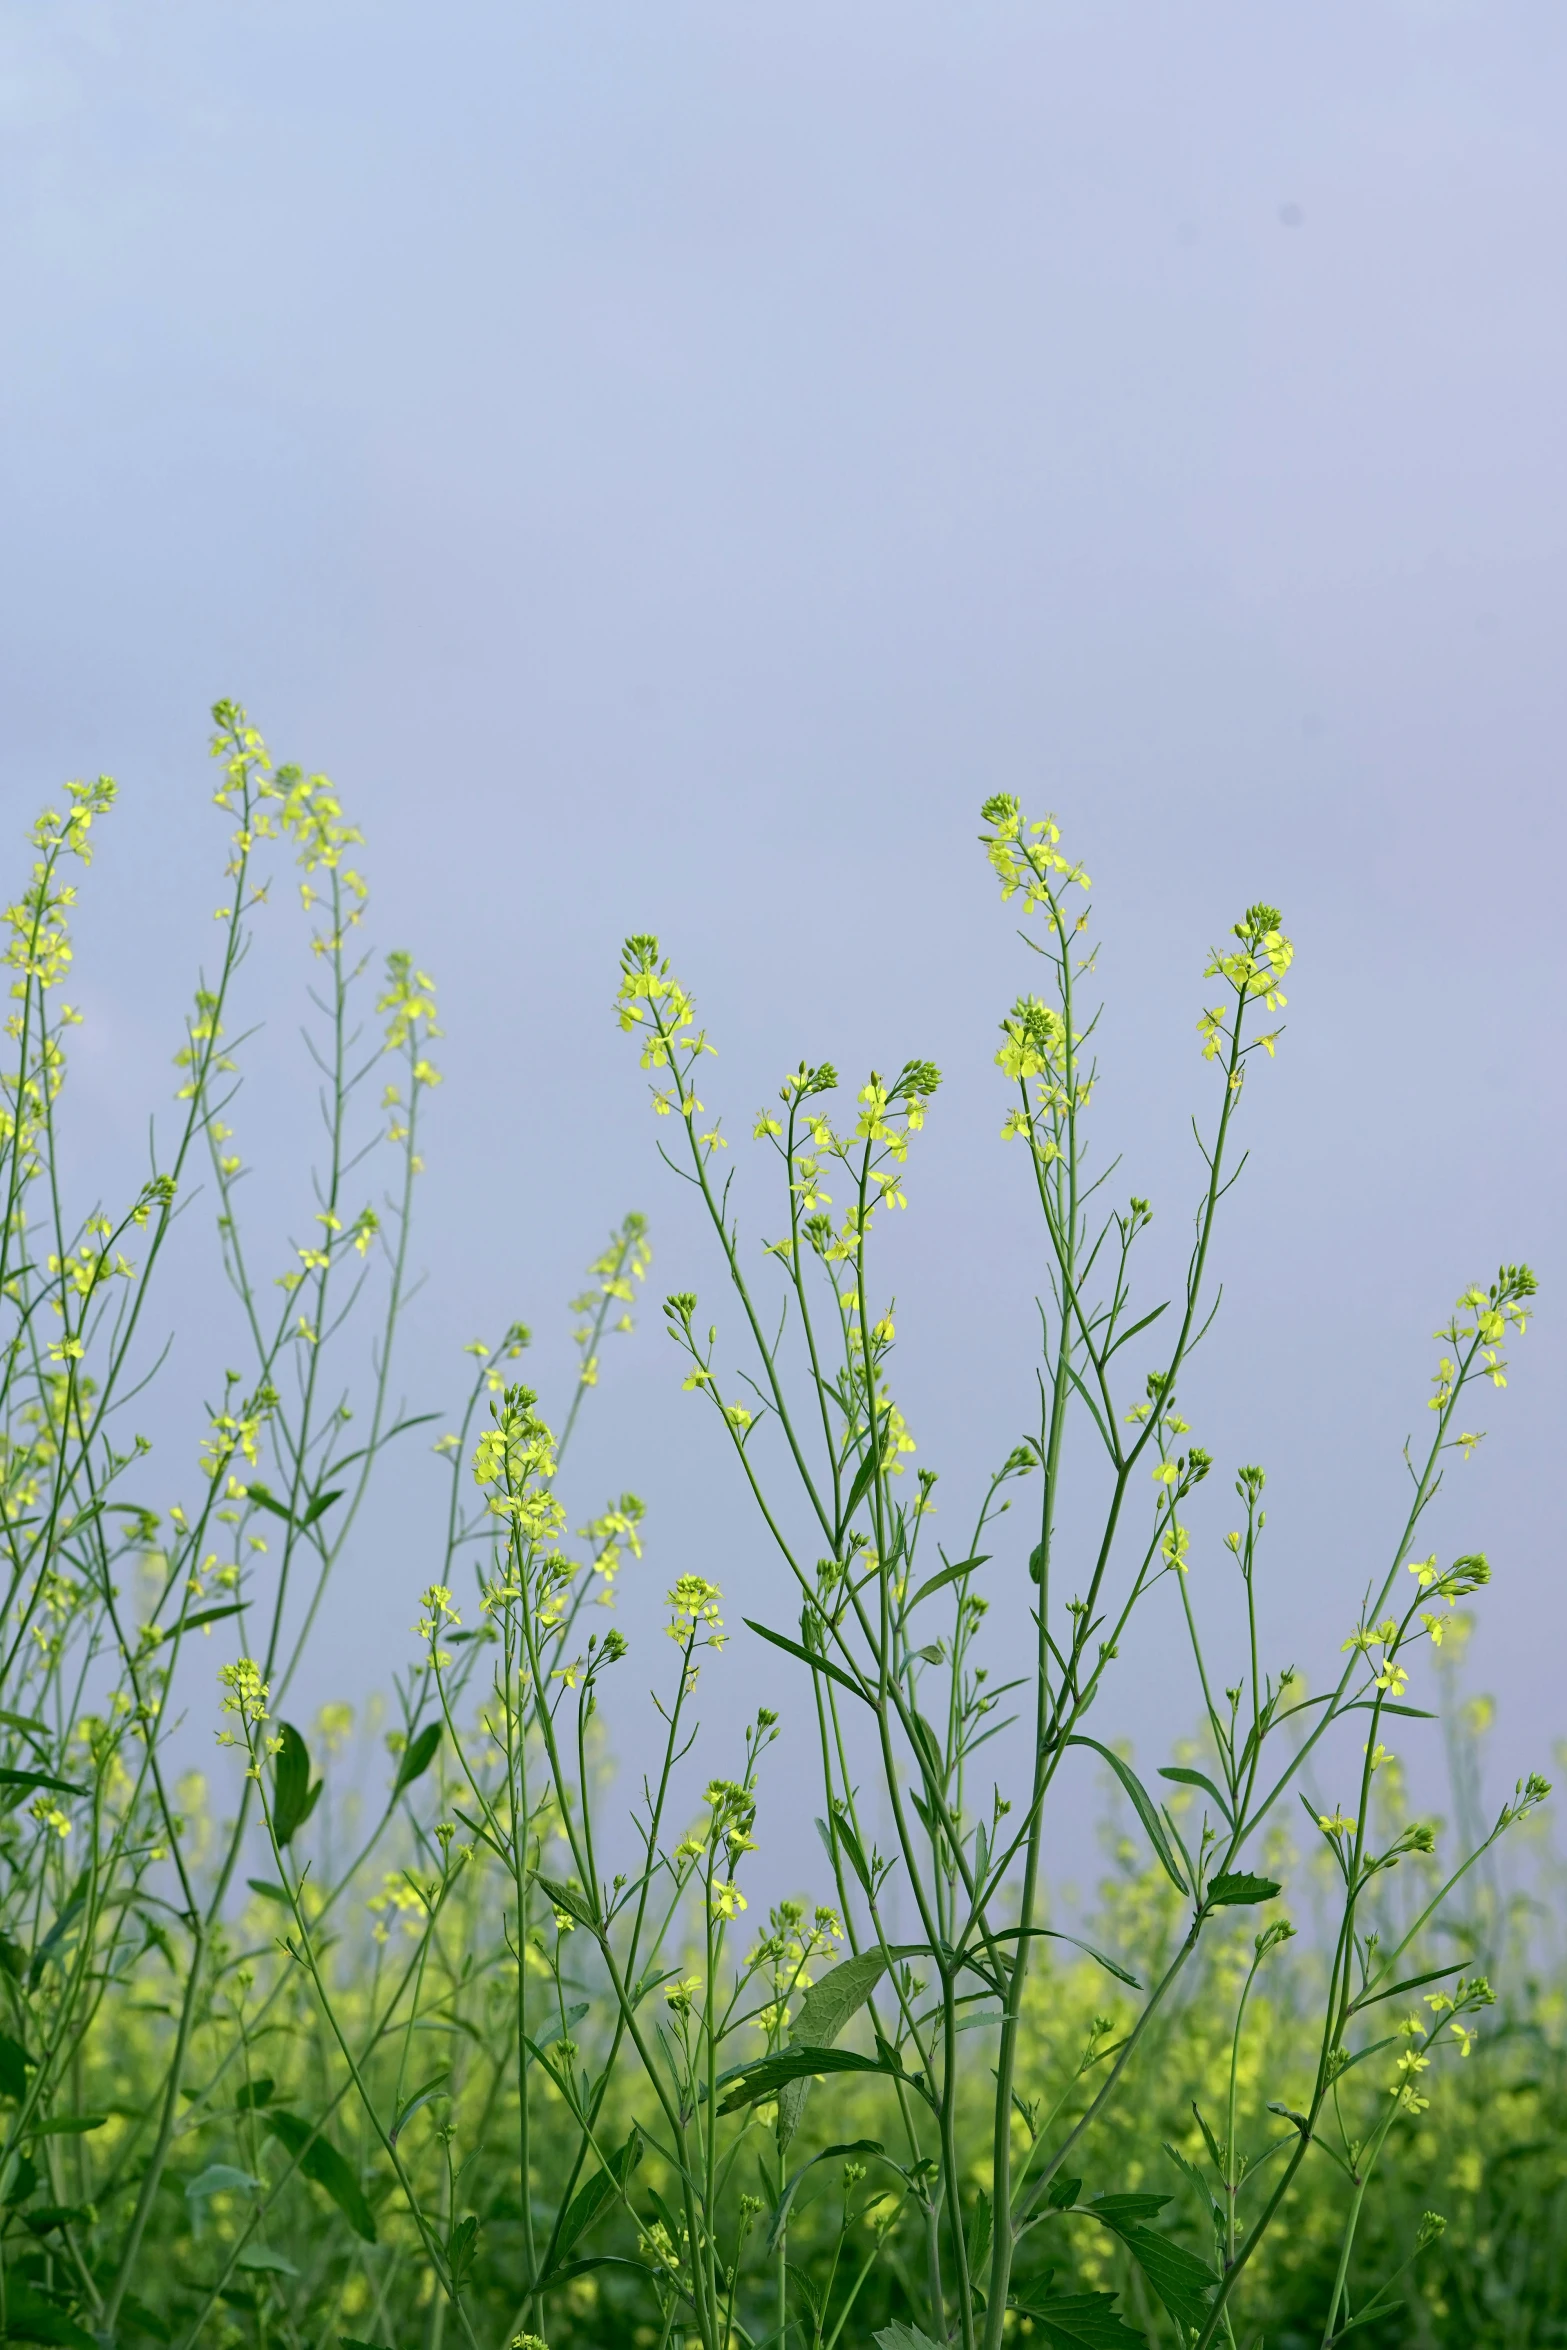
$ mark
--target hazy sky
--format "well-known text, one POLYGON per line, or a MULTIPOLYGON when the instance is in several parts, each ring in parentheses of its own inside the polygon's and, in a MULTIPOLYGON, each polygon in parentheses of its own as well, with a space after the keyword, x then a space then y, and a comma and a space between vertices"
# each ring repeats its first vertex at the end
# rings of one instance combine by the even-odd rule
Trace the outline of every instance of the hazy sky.
MULTIPOLYGON (((887 1277, 899 1302, 899 1394, 951 1514, 1028 1418, 1030 1323, 1042 1260, 991 1059, 995 1019, 1031 976, 974 842, 978 801, 1000 787, 1054 809, 1096 879, 1106 1074, 1097 1112, 1173 1258, 1194 1188, 1186 1114, 1208 1097, 1194 1034, 1205 948, 1251 897, 1275 897, 1298 944, 1287 1038, 1245 1105, 1253 1157, 1222 1243, 1227 1303, 1190 1401, 1217 1458, 1270 1466, 1270 1651, 1323 1680, 1399 1522, 1402 1439, 1423 1424, 1432 1332, 1461 1285, 1523 1255, 1542 1273, 1541 1316, 1431 1539, 1494 1558, 1475 1670, 1502 1698, 1494 1783, 1542 1759, 1563 1726, 1562 866, 1567 558, 1567 16, 1546 2, 1239 4, 564 4, 10 0, 0 13, 0 454, 4 523, 0 784, 14 865, 24 818, 64 775, 109 768, 125 790, 82 908, 77 1100, 85 1182, 128 1182, 215 904, 223 841, 203 752, 209 701, 239 694, 282 752, 329 771, 367 832, 374 937, 413 948, 441 982, 447 1079, 432 1125, 409 1395, 450 1398, 465 1338, 519 1310, 539 1327, 538 1376, 558 1393, 575 1271, 626 1205, 653 1218, 657 1288, 697 1287, 728 1326, 711 1253, 655 1157, 640 1075, 607 1014, 623 932, 661 933, 723 1047, 709 1084, 750 1182, 749 1114, 803 1051, 857 1073, 926 1052, 950 1073, 916 1157, 887 1277)), ((652 1312, 607 1379, 575 1473, 577 1502, 629 1484, 651 1502, 649 1557, 624 1605, 634 1631, 675 1572, 701 1566, 750 1614, 788 1605, 652 1312)), ((317 1696, 386 1677, 429 1570, 413 1506, 377 1520, 333 1604, 317 1696)), ((1131 1728, 1149 1766, 1195 1711, 1165 1662, 1166 1624, 1132 1652, 1099 1734, 1131 1728)), ((713 1700, 727 1722, 780 1681, 742 1634, 713 1700)), ((186 1289, 175 1358, 194 1395, 223 1357, 186 1289)), ((304 1069, 296 1109, 272 1113, 272 1162, 308 1148, 304 1069)), ((290 967, 261 1056, 274 1077, 297 1010, 290 967)), ((1214 1480, 1206 1576, 1217 1604, 1229 1481, 1214 1480)))

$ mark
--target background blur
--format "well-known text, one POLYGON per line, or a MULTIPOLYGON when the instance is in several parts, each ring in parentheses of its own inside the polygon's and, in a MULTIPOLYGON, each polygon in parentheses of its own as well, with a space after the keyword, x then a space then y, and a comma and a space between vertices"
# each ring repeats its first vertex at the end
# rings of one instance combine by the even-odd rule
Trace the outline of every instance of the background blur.
MULTIPOLYGON (((1432 1332, 1460 1286, 1521 1255, 1542 1274, 1541 1315, 1431 1538, 1493 1557, 1474 1670, 1500 1697, 1492 1792, 1547 1756, 1562 1724, 1562 1427, 1567 1385, 1561 1198, 1567 387, 1567 16, 1542 0, 1127 6, 1109 0, 601 5, 11 0, 0 15, 0 457, 4 526, 0 779, 13 873, 30 812, 68 774, 110 769, 123 786, 79 919, 75 1120, 84 1195, 135 1181, 210 921, 225 836, 203 751, 210 700, 238 694, 281 753, 330 772, 368 836, 371 938, 412 948, 441 984, 446 1081, 428 1130, 420 1298, 402 1368, 411 1403, 448 1404, 472 1334, 525 1314, 545 1397, 561 1395, 577 1271, 626 1206, 649 1213, 657 1255, 645 1326, 612 1354, 571 1474, 574 1509, 628 1485, 650 1502, 648 1561, 623 1579, 626 1628, 650 1631, 675 1572, 707 1571, 741 1612, 787 1619, 778 1576, 660 1329, 655 1297, 688 1285, 728 1324, 710 1248, 656 1157, 641 1075, 608 1014, 622 933, 658 929, 722 1046, 704 1097, 727 1114, 742 1185, 761 1179, 748 1117, 803 1052, 854 1074, 928 1053, 948 1071, 883 1262, 899 1307, 898 1394, 940 1487, 945 1539, 1027 1418, 1039 1244, 991 1059, 996 1018, 1032 974, 974 842, 978 801, 1000 787, 1055 810, 1094 877, 1106 1014, 1096 1120, 1175 1266, 1198 1172, 1185 1120, 1212 1097, 1194 1033, 1206 948, 1251 897, 1275 897, 1298 944, 1286 1041, 1245 1102, 1252 1161, 1221 1243, 1226 1308, 1185 1400, 1218 1462, 1268 1464, 1270 1648, 1321 1684, 1399 1525, 1404 1435, 1423 1432, 1432 1332)), ((294 1036, 306 970, 291 891, 280 890, 251 978, 269 1018, 239 1122, 277 1238, 306 1224, 312 1088, 294 1036)), ((437 1496, 412 1453, 335 1596, 313 1696, 362 1695, 406 1656, 437 1496)), ((150 1499, 189 1489, 199 1407, 224 1362, 195 1225, 169 1312, 185 1420, 165 1418, 150 1499)), ((1133 1733, 1147 1769, 1194 1720, 1152 1618, 1095 1730, 1133 1733)), ((708 1686, 719 1742, 760 1697, 804 1696, 744 1632, 708 1686)), ((814 1840, 787 1759, 762 1828, 785 1871, 813 1872, 814 1840)), ((1020 1625, 1023 1530, 997 1553, 997 1625, 1020 1625)), ((648 1637, 624 1670, 620 1752, 638 1755, 648 1637)), ((1200 1582, 1223 1582, 1229 1479, 1215 1476, 1200 1582)), ((776 1195, 744 1194, 749 1234, 777 1229, 776 1195)))

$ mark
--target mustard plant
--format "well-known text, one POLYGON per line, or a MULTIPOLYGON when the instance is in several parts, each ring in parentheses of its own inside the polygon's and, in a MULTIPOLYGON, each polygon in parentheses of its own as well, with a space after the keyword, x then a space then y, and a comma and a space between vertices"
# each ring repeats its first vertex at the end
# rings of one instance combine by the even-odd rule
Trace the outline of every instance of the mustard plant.
MULTIPOLYGON (((1089 1156, 1095 1017, 1083 1000, 1095 963, 1086 872, 1061 848, 1059 827, 998 794, 983 809, 985 853, 1043 968, 1043 992, 1021 994, 1003 1019, 996 1062, 1012 1093, 1002 1132, 1020 1151, 1042 1232, 1037 1397, 980 1493, 969 1536, 931 1555, 934 1472, 903 1473, 915 1445, 893 1393, 894 1307, 875 1287, 871 1252, 879 1220, 905 1207, 907 1167, 941 1080, 927 1060, 868 1076, 848 1120, 834 1116, 835 1067, 802 1059, 751 1129, 778 1169, 775 1237, 762 1244, 782 1300, 743 1250, 725 1136, 698 1096, 711 1043, 692 996, 648 935, 627 941, 618 1004, 675 1143, 662 1154, 701 1197, 739 1320, 735 1369, 689 1291, 667 1300, 666 1324, 759 1512, 781 1572, 788 1614, 749 1631, 796 1662, 814 1717, 821 1764, 822 1834, 851 1953, 796 2013, 786 2051, 741 2076, 776 2112, 772 2234, 787 2228, 785 2086, 842 2063, 837 2034, 862 2010, 872 2046, 854 2061, 886 2077, 902 2148, 895 2164, 924 2236, 922 2273, 909 2316, 877 2334, 884 2350, 993 2350, 1023 2320, 1056 2344, 1139 2340, 1107 2293, 1083 2290, 1064 2251, 1082 2215, 1125 2247, 1182 2348, 1233 2341, 1248 2268, 1308 2159, 1342 2174, 1343 2247, 1320 2329, 1324 2347, 1387 2308, 1391 2277, 1351 2306, 1352 2257, 1367 2184, 1394 2131, 1422 2108, 1437 2054, 1466 2054, 1490 1985, 1435 1957, 1430 1930, 1480 1854, 1549 1792, 1532 1776, 1395 1932, 1379 1908, 1390 1871, 1435 1843, 1425 1823, 1378 1842, 1375 1793, 1419 1645, 1441 1643, 1453 1606, 1488 1580, 1485 1559, 1412 1555, 1449 1463, 1481 1441, 1462 1421, 1475 1389, 1505 1384, 1504 1338, 1525 1328, 1536 1282, 1522 1265, 1465 1292, 1442 1329, 1426 1438, 1406 1448, 1412 1489, 1326 1692, 1310 1697, 1296 1668, 1264 1668, 1256 1603, 1265 1473, 1241 1468, 1228 1590, 1193 1572, 1211 1455, 1193 1439, 1178 1392, 1217 1311, 1211 1262, 1249 1084, 1276 1053, 1293 950, 1274 906, 1253 904, 1209 957, 1196 1037, 1212 1084, 1186 1278, 1172 1300, 1139 1298, 1134 1265, 1154 1211, 1141 1196, 1107 1208, 1089 1156), (1094 1955, 1139 2000, 1124 2023, 1091 2034, 1075 2079, 1092 2090, 1046 2109, 1026 2074, 1024 2016, 1047 1924, 1048 1824, 1084 1749, 1113 1773, 1186 1916, 1184 1933, 1145 1986, 1113 1952, 1094 1955), (1100 2122, 1131 2086, 1140 2047, 1210 1929, 1241 1908, 1265 1913, 1236 2002, 1229 2110, 1202 2128, 1202 2161, 1172 2150, 1213 2238, 1199 2253, 1155 2221, 1172 2197, 1086 2180, 1100 2122), (1284 1802, 1297 1794, 1331 1854, 1341 1893, 1311 2081, 1276 2099, 1266 2142, 1240 2146, 1234 2092, 1252 1987, 1292 1930, 1260 1860, 1284 1802), (1096 1725, 1133 1615, 1172 1607, 1188 1641, 1209 1766, 1165 1765, 1161 1795, 1096 1725), (1010 1696, 1026 1724, 1031 1761, 1020 1784, 985 1786, 977 1760, 1010 1696), (1023 1602, 1032 1627, 1027 1675, 998 1682, 984 1656, 987 1614, 1005 1598, 1009 1631, 1023 1602), (1059 1535, 1063 1488, 1095 1475, 1099 1534, 1087 1546, 1059 1535), (965 2082, 982 2048, 993 2084, 983 2162, 965 2135, 965 2082), (1326 1812, 1306 1800, 1307 1776, 1330 1769, 1344 1792, 1326 1812), (879 1849, 860 1772, 867 1767, 893 1843, 879 1849), (894 1900, 911 1906, 919 1939, 897 1937, 894 1900), (1002 1525, 1032 1483, 1024 1537, 1002 1525), (1212 1617, 1225 1615, 1226 1665, 1214 1669, 1212 1617), (1098 1472, 1067 1435, 1075 1422, 1091 1432, 1098 1472)), ((1431 2218, 1408 2249, 1413 2259, 1439 2232, 1431 2218)), ((819 2336, 809 2305, 791 2321, 819 2336)))
MULTIPOLYGON (((937 1541, 936 1487, 893 1392, 898 1328, 872 1262, 941 1084, 928 1061, 869 1078, 845 1120, 832 1067, 802 1062, 753 1125, 780 1182, 777 1235, 753 1264, 697 1076, 711 1043, 652 938, 627 942, 618 1017, 638 1037, 674 1165, 703 1199, 738 1322, 738 1364, 688 1289, 666 1300, 665 1326, 767 1529, 790 1603, 739 1629, 705 1577, 672 1573, 651 1678, 657 1727, 627 1801, 607 1741, 637 1660, 612 1605, 651 1538, 641 1500, 622 1490, 576 1524, 561 1466, 652 1265, 645 1221, 627 1216, 573 1298, 574 1371, 558 1410, 521 1381, 528 1329, 498 1316, 447 1423, 398 1401, 395 1368, 438 1024, 434 985, 407 954, 368 963, 360 837, 326 779, 274 763, 241 709, 220 704, 213 746, 230 841, 217 947, 176 1056, 176 1120, 126 1204, 73 1216, 59 1136, 75 879, 115 793, 81 784, 34 828, 32 877, 6 917, 10 1058, 0 1079, 0 1520, 7 1576, 0 1752, 0 2332, 70 2350, 130 2342, 391 2350, 632 2342, 641 2350, 838 2350, 873 2331, 883 2350, 1251 2341, 1309 2288, 1320 2343, 1394 2317, 1417 2260, 1474 2335, 1477 2301, 1419 2194, 1449 2100, 1474 2140, 1496 2125, 1469 2057, 1510 1942, 1493 1854, 1547 1792, 1533 1777, 1487 1822, 1453 1665, 1489 1566, 1429 1547, 1443 1475, 1481 1441, 1464 1399, 1504 1380, 1535 1286, 1522 1266, 1464 1294, 1441 1330, 1426 1439, 1408 1448, 1411 1493, 1320 1691, 1262 1659, 1263 1470, 1238 1470, 1236 1526, 1220 1539, 1177 1391, 1213 1317, 1211 1257, 1248 1087, 1275 1050, 1291 951, 1274 908, 1254 906, 1211 958, 1197 1041, 1213 1085, 1185 1285, 1163 1306, 1134 1291, 1148 1202, 1106 1210, 1092 1166, 1087 876, 1010 799, 986 804, 984 845, 1004 893, 1042 934, 1043 985, 1006 1014, 997 1056, 1042 1248, 1038 1383, 956 1543, 937 1541), (294 858, 310 957, 323 1148, 282 1265, 246 1219, 243 970, 277 857, 294 858), (416 1616, 388 1710, 331 1703, 301 1728, 298 1674, 391 1445, 429 1445, 441 1506, 374 1571, 416 1616), (763 1899, 755 1856, 780 1714, 761 1706, 731 1750, 700 1745, 700 1697, 758 1638, 790 1661, 819 1763, 826 1899, 763 1899), (182 1481, 134 1428, 165 1351, 150 1294, 198 1191, 210 1200, 229 1305, 222 1360, 182 1481), (1103 1714, 1131 1618, 1164 1606, 1188 1642, 1198 1732, 1151 1783, 1103 1714), (1098 1912, 1076 1937, 1054 1921, 1050 1830, 1095 1771, 1132 1821, 1098 1912), (1459 1834, 1445 1863, 1391 1748, 1429 1647, 1449 1709, 1459 1834), (1289 1806, 1312 1844, 1319 1921, 1294 1939, 1283 1896, 1289 1806), (1064 1489, 1098 1478, 1097 1540, 1062 1535, 1064 1489), (991 1765, 1009 1708, 1022 1719, 1027 1767, 1006 1787, 991 1765), (997 1677, 1026 1617, 1026 1672, 997 1677), (213 1742, 214 1775, 189 1769, 191 1735, 213 1742)), ((1487 2171, 1449 2179, 1476 2227, 1487 2171)))

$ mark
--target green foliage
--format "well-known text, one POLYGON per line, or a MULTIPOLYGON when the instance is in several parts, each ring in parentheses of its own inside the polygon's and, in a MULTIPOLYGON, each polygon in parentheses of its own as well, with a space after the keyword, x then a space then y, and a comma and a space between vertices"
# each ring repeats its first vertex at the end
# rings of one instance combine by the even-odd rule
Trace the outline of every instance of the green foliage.
POLYGON ((1567 2332, 1567 1977, 1503 1893, 1495 1855, 1549 1792, 1531 1775, 1489 1822, 1477 1807, 1480 1718, 1453 1679, 1485 1557, 1418 1555, 1471 1390, 1500 1385, 1535 1289, 1524 1266, 1464 1292, 1444 1326, 1409 1513, 1367 1567, 1368 1604, 1316 1693, 1259 1657, 1263 1470, 1240 1468, 1224 1575, 1198 1570, 1212 1461, 1180 1415, 1176 1390, 1213 1317, 1211 1258, 1251 1072, 1275 1054, 1291 952, 1276 907, 1253 905, 1208 962, 1197 1049, 1215 1088, 1200 1143, 1196 1245, 1175 1298, 1134 1295, 1145 1199, 1093 1219, 1087 875, 1008 795, 985 803, 985 850, 1006 898, 1038 925, 1046 992, 1013 1003, 996 1053, 1040 1239, 1039 1374, 963 1539, 931 1556, 932 1487, 894 1393, 895 1317, 875 1296, 874 1249, 942 1080, 922 1058, 868 1078, 842 1117, 834 1066, 802 1061, 752 1126, 779 1182, 773 1241, 748 1257, 696 1080, 712 1044, 654 937, 626 942, 618 1018, 638 1041, 670 1152, 705 1204, 734 1331, 700 1323, 694 1289, 668 1298, 664 1324, 792 1589, 786 1633, 755 1623, 818 1741, 828 1901, 780 1900, 746 1929, 776 1711, 760 1707, 734 1752, 693 1762, 705 1676, 737 1670, 715 1585, 677 1574, 653 1666, 663 1745, 615 1828, 599 1707, 629 1643, 601 1612, 645 1542, 642 1502, 622 1492, 573 1532, 560 1463, 652 1262, 645 1220, 627 1217, 572 1302, 576 1376, 554 1421, 516 1372, 529 1332, 504 1322, 434 1446, 447 1530, 432 1559, 382 1561, 419 1613, 390 1724, 329 1705, 307 1732, 281 1712, 379 1463, 421 1427, 390 1401, 437 1018, 432 981, 402 952, 367 980, 358 836, 326 779, 273 763, 241 710, 220 704, 214 747, 230 834, 216 969, 196 989, 152 1175, 123 1206, 71 1217, 59 1141, 74 881, 114 787, 80 784, 34 828, 32 876, 5 918, 12 1010, 0 1122, 0 2335, 44 2344, 294 2344, 844 2350, 1239 2343, 1552 2340, 1567 2332), (261 1268, 241 1212, 242 969, 277 855, 296 859, 314 978, 325 1141, 282 1272, 261 1268), (202 1169, 233 1309, 224 1370, 170 1506, 156 1507, 121 1410, 161 1362, 155 1282, 202 1169), (1162 1605, 1189 1650, 1197 1740, 1151 1778, 1134 1768, 1102 1711, 1130 1617, 1162 1605), (1048 1880, 1049 1823, 1100 1775, 1112 1860, 1092 1917, 1058 1921, 1048 1880), (1429 1660, 1450 1741, 1454 1828, 1414 1815, 1387 1742, 1429 1660), (1009 1698, 1035 1725, 1032 1769, 1006 1792, 983 1776, 1009 1698), (1104 1528, 1069 1594, 1058 1507, 1076 1478, 1104 1528), (219 1783, 174 1760, 181 1719, 216 1733, 219 1783))

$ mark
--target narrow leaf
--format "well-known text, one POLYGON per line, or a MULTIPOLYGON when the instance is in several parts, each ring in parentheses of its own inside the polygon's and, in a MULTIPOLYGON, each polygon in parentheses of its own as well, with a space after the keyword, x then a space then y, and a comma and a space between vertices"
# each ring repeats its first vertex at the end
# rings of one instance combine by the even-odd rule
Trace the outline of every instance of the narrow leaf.
POLYGON ((928 1794, 939 1792, 944 1786, 946 1776, 944 1758, 939 1740, 931 1724, 916 1710, 911 1710, 910 1721, 911 1738, 925 1776, 928 1794))
POLYGON ((1135 1772, 1109 1748, 1095 1739, 1079 1733, 1069 1738, 1066 1743, 1092 1748, 1110 1765, 1132 1803, 1166 1874, 1181 1893, 1188 1894, 1190 1889, 1174 1858, 1165 1830, 1152 1801, 1135 1772))
POLYGON ((968 2233, 968 2266, 971 2277, 977 2277, 983 2268, 990 2249, 993 2216, 990 2196, 982 2190, 978 2194, 968 2233))
POLYGON ((286 1848, 313 1808, 310 1773, 310 1756, 305 1740, 294 1725, 285 1721, 278 1724, 281 1743, 274 1761, 274 1794, 273 1823, 276 1840, 280 1848, 286 1848))
POLYGON ((1461 1972, 1467 1962, 1460 1960, 1393 1983, 1384 1988, 1370 1987, 1351 2002, 1349 2012, 1355 2013, 1368 2006, 1399 1995, 1451 1974, 1461 1972))
POLYGON ((851 1675, 830 1660, 797 1642, 746 1617, 743 1622, 758 1636, 807 1664, 814 1671, 822 1673, 868 1704, 872 1702, 851 1675))
POLYGON ((580 1890, 565 1886, 536 1873, 534 1881, 555 1909, 564 1912, 583 1925, 596 1929, 598 1921, 587 1898, 580 1890))
POLYGON ((169 2343, 173 2338, 171 2329, 165 2321, 134 2296, 128 2293, 123 2297, 120 2307, 121 2318, 133 2328, 160 2342, 169 2343))
POLYGON ((859 1466, 841 1513, 839 1522, 840 1534, 847 1527, 878 1469, 882 1448, 879 1441, 872 1441, 867 1447, 859 1466))
POLYGON ((19 2103, 25 2098, 27 2089, 26 2070, 29 2061, 23 2045, 8 2034, 0 2032, 0 2096, 19 2103))
POLYGON ((197 1611, 162 1629, 154 1640, 147 1642, 146 1654, 171 1639, 192 1630, 203 1628, 243 1612, 244 1603, 236 1602, 197 1611))
POLYGON ((790 2209, 795 2193, 809 2171, 818 2164, 832 2159, 860 2154, 884 2155, 882 2142, 866 2139, 831 2144, 799 2167, 786 2184, 774 2210, 763 2256, 771 2258, 776 2252, 778 2242, 786 2226, 790 2209))
POLYGON ((246 1489, 247 1497, 257 1506, 281 1518, 289 1524, 294 1524, 292 1514, 287 1505, 276 1498, 265 1484, 258 1481, 249 1484, 246 1489))
POLYGON ((800 2046, 789 2048, 747 2067, 717 2109, 723 2115, 772 2098, 790 2082, 832 2072, 866 2072, 906 2078, 900 2067, 888 2058, 863 2056, 846 2050, 800 2046))
POLYGON ((267 2112, 266 2127, 298 2161, 302 2174, 320 2187, 337 2206, 357 2235, 367 2242, 376 2242, 375 2220, 359 2182, 349 2164, 335 2146, 300 2117, 285 2111, 267 2112))
POLYGON ((424 1774, 434 1760, 443 1732, 443 1723, 438 1720, 428 1724, 412 1738, 402 1755, 392 1791, 395 1798, 424 1774))
POLYGON ((448 2094, 449 2073, 443 2073, 433 2078, 409 2097, 397 2111, 388 2135, 391 2143, 395 2144, 399 2135, 416 2111, 437 2096, 448 2094))
POLYGON ((277 2274, 296 2278, 300 2271, 284 2254, 265 2244, 250 2244, 235 2255, 235 2266, 245 2271, 277 2274))
POLYGON ((315 1495, 297 1522, 301 1530, 307 1529, 316 1522, 335 1501, 341 1497, 341 1488, 315 1495))
POLYGON ((556 2240, 555 2258, 547 2275, 539 2280, 539 2290, 554 2277, 570 2252, 597 2219, 603 2209, 620 2195, 628 2176, 642 2157, 641 2133, 634 2127, 608 2168, 601 2169, 578 2190, 561 2219, 556 2240))
POLYGON ((929 1596, 988 1562, 992 1554, 977 1554, 961 1561, 945 1566, 941 1571, 927 1579, 918 1589, 908 1603, 906 1612, 910 1612, 929 1596))
POLYGON ((1160 1775, 1169 1780, 1197 1787, 1211 1795, 1225 1820, 1234 1825, 1234 1815, 1230 1803, 1211 1779, 1201 1772, 1182 1766, 1161 1766, 1160 1775))

